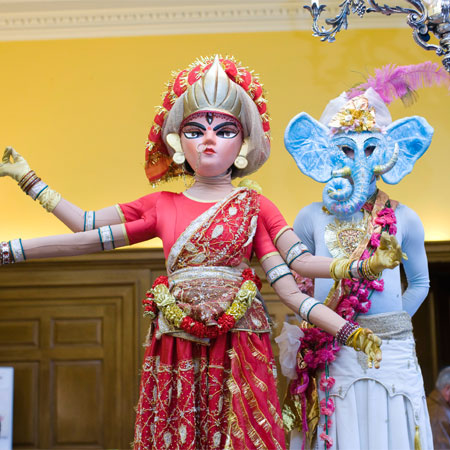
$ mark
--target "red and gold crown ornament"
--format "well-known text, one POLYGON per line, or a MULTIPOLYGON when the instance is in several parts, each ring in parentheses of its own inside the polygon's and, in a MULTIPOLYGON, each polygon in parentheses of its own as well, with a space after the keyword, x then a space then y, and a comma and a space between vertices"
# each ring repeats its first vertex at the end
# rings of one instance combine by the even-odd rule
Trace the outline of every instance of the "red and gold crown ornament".
POLYGON ((254 102, 260 115, 264 134, 269 138, 270 132, 269 117, 267 113, 266 101, 264 97, 263 88, 259 81, 258 76, 231 57, 224 57, 217 56, 198 59, 186 69, 172 73, 172 78, 167 85, 167 89, 164 93, 162 105, 157 108, 157 112, 150 130, 146 144, 145 157, 145 169, 146 175, 150 182, 154 184, 182 175, 183 171, 182 167, 174 163, 165 143, 162 137, 162 128, 169 113, 177 99, 181 96, 192 86, 206 76, 213 63, 217 60, 227 77, 243 89, 254 102))

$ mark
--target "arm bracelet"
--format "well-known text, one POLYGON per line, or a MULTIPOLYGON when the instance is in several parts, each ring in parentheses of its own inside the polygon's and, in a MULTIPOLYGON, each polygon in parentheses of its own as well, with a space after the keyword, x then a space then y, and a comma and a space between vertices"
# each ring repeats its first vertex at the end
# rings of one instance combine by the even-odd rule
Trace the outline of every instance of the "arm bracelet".
POLYGON ((309 319, 309 315, 312 309, 319 304, 321 304, 322 303, 318 301, 311 297, 306 297, 308 298, 304 299, 300 305, 299 310, 299 315, 303 318, 301 319, 305 320, 310 323, 309 319))
POLYGON ((115 249, 114 239, 112 231, 110 226, 103 226, 99 228, 98 227, 98 232, 102 249, 103 250, 111 250, 115 249))
POLYGON ((95 211, 86 211, 84 214, 84 226, 83 231, 89 231, 95 229, 95 211))
POLYGON ((23 191, 35 200, 39 200, 40 203, 47 211, 52 212, 57 205, 61 199, 61 195, 50 188, 36 175, 32 170, 22 177, 18 184, 23 191))
POLYGON ((23 248, 21 239, 17 239, 7 242, 0 242, 0 265, 12 264, 12 263, 25 261, 26 259, 25 253, 23 248))
POLYGON ((292 275, 289 268, 288 267, 285 263, 283 263, 269 269, 266 274, 267 279, 269 282, 271 286, 278 280, 283 277, 287 275, 292 275))
POLYGON ((0 265, 4 265, 12 263, 14 263, 14 259, 12 255, 12 253, 9 242, 0 242, 0 265))
POLYGON ((348 339, 359 327, 360 329, 359 325, 354 324, 348 321, 339 329, 339 330, 335 336, 338 343, 343 346, 346 345, 348 339))
POLYGON ((296 242, 295 244, 290 247, 286 254, 286 262, 289 268, 290 268, 293 262, 299 257, 305 253, 309 252, 309 251, 305 245, 300 242, 296 242))

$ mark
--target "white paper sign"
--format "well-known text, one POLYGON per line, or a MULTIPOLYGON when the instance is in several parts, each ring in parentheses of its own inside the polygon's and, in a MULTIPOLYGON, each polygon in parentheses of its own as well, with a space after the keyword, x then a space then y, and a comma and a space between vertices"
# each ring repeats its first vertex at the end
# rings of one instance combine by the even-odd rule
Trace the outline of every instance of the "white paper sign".
POLYGON ((12 450, 12 438, 13 430, 12 426, 13 422, 13 379, 14 379, 12 367, 0 367, 0 450, 12 450))

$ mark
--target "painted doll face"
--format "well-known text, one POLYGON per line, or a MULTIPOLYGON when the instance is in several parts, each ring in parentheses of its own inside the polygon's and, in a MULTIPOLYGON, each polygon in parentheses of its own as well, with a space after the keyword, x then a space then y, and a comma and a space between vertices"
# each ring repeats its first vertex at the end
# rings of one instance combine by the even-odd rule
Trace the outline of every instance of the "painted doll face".
POLYGON ((187 161, 192 168, 198 175, 211 177, 224 174, 232 165, 240 150, 243 138, 241 128, 236 120, 230 116, 223 114, 206 112, 194 114, 186 119, 182 126, 180 135, 182 147, 187 161))

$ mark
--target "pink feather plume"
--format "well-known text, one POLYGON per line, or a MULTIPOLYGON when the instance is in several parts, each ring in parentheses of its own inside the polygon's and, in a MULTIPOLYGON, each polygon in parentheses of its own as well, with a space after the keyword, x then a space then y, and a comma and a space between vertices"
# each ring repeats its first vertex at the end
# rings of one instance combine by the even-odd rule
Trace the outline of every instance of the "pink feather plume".
POLYGON ((420 64, 404 66, 387 65, 379 69, 375 69, 375 76, 368 78, 366 83, 361 84, 347 91, 347 97, 352 98, 362 94, 366 90, 371 87, 376 91, 387 105, 388 105, 397 98, 399 98, 406 103, 414 101, 416 90, 423 87, 440 86, 444 85, 450 89, 450 74, 446 72, 444 68, 438 66, 438 64, 428 61, 420 64))

